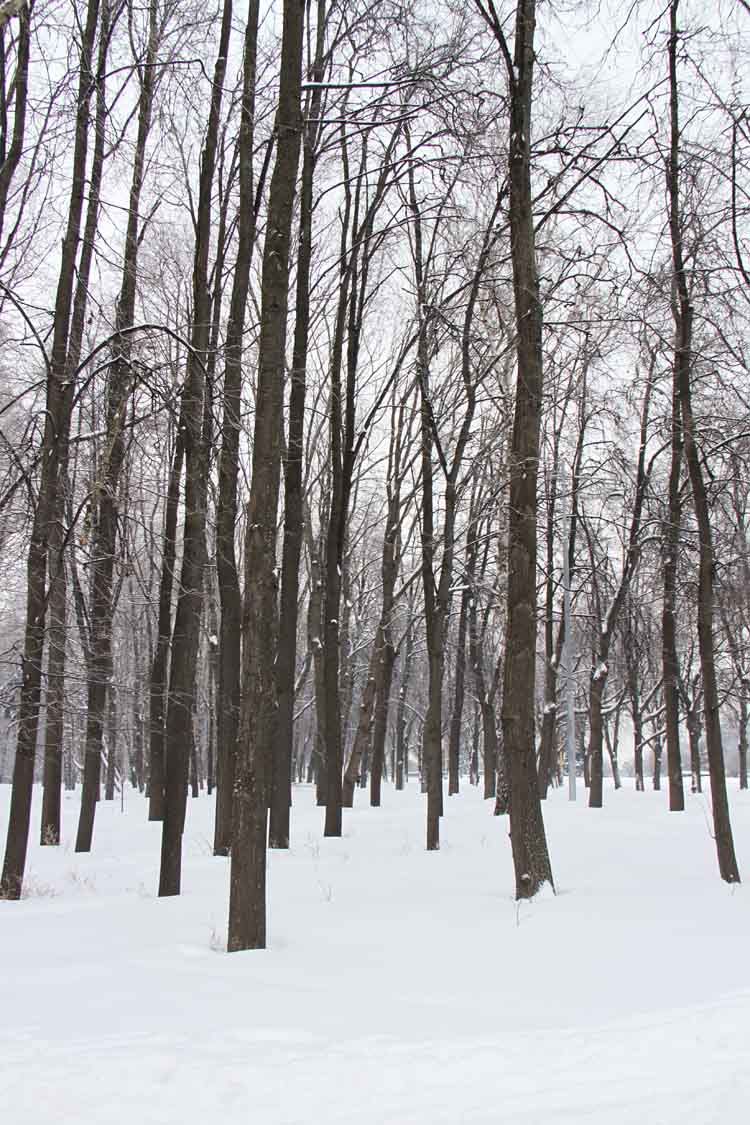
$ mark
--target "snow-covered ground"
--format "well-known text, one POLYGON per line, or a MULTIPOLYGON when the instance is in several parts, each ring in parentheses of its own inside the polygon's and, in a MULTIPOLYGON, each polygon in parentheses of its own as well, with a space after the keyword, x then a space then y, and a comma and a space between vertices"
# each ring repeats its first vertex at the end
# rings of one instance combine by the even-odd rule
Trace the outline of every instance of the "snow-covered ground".
MULTIPOLYGON (((690 797, 685 815, 668 814, 665 793, 607 792, 604 811, 568 803, 565 791, 553 793, 544 810, 558 895, 515 904, 507 826, 473 790, 447 800, 440 853, 425 853, 422 799, 413 784, 404 794, 385 789, 382 810, 361 805, 346 815, 342 840, 322 839, 322 814, 307 787, 295 791, 292 850, 270 855, 268 951, 225 954, 229 861, 211 856, 213 800, 190 801, 181 898, 156 898, 160 826, 146 823, 144 799, 127 791, 124 804, 99 804, 92 855, 73 854, 78 798, 65 799, 63 844, 58 850, 31 844, 26 896, 20 903, 0 903, 0 1117, 4 1125, 512 1125, 522 1123, 744 1125, 750 1118, 750 890, 725 886, 718 878, 707 798, 690 797)), ((750 881, 750 795, 731 791, 740 872, 750 881)), ((0 789, 0 832, 5 840, 10 787, 0 789)), ((32 833, 38 836, 38 793, 32 833)))

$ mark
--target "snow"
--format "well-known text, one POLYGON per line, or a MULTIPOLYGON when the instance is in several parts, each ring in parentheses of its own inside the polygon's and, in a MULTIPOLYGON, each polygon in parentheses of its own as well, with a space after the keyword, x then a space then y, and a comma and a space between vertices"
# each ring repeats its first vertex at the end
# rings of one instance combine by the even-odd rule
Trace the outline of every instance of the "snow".
MULTIPOLYGON (((515 903, 506 818, 495 818, 475 789, 447 799, 440 853, 424 852, 423 800, 413 782, 404 794, 385 789, 384 808, 347 811, 341 840, 322 839, 322 816, 308 787, 295 790, 291 852, 269 854, 269 950, 225 955, 228 861, 211 855, 213 800, 190 801, 184 851, 182 897, 156 899, 160 826, 147 823, 145 800, 126 789, 124 814, 118 802, 99 804, 92 855, 73 853, 78 798, 64 801, 64 841, 59 849, 31 847, 27 896, 19 903, 0 903, 3 1020, 0 1024, 0 1115, 11 1125, 126 1125, 201 1125, 210 1120, 227 1125, 429 1125, 578 1125, 590 1119, 609 1125, 744 1125, 750 1100, 750 987, 747 936, 750 931, 750 899, 744 886, 731 888, 719 881, 705 797, 690 797, 685 814, 668 814, 666 793, 608 792, 602 813, 568 801, 565 789, 553 792, 544 809, 558 894, 543 893, 530 903, 515 903)), ((739 869, 750 880, 750 795, 731 792, 739 869)), ((0 829, 5 840, 10 787, 0 789, 0 829)), ((40 794, 35 794, 33 841, 38 833, 40 794)))

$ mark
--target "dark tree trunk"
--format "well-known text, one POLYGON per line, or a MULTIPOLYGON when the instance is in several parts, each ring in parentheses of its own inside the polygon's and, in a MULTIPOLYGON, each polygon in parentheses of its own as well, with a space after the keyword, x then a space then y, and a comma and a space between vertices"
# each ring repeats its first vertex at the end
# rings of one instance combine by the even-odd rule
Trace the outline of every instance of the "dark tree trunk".
POLYGON ((643 750, 644 746, 643 739, 643 729, 639 719, 634 720, 634 760, 635 790, 641 792, 645 790, 643 750))
POLYGON ((149 808, 148 817, 150 821, 161 821, 164 815, 165 731, 166 699, 169 668, 169 649, 172 625, 172 595, 176 554, 177 524, 181 475, 184 458, 184 439, 178 427, 170 470, 165 509, 163 544, 158 606, 157 636, 149 683, 149 808))
MULTIPOLYGON (((43 792, 40 837, 40 845, 59 846, 61 829, 62 756, 64 735, 65 676, 67 634, 66 611, 67 606, 66 587, 66 572, 64 552, 64 532, 61 513, 53 525, 50 534, 47 651, 47 683, 45 697, 43 792)), ((60 477, 61 492, 66 489, 67 447, 61 456, 60 477)), ((61 494, 59 504, 61 510, 65 500, 61 494)))
MULTIPOLYGON (((510 219, 516 331, 517 379, 514 418, 509 461, 508 586, 502 709, 503 748, 510 770, 510 833, 516 880, 516 898, 530 898, 545 884, 553 881, 538 790, 534 722, 536 669, 537 487, 543 382, 542 341, 542 311, 536 262, 531 180, 531 119, 535 13, 535 0, 519 0, 516 9, 514 60, 507 70, 511 101, 509 155, 510 219)), ((511 59, 506 45, 503 53, 508 65, 511 59)))
MULTIPOLYGON (((297 643, 299 576, 303 522, 303 472, 304 420, 310 312, 310 275, 312 252, 313 187, 317 157, 317 141, 323 92, 319 84, 309 99, 309 122, 304 133, 300 201, 299 239, 297 261, 295 322, 289 405, 289 430, 284 480, 284 532, 282 556, 278 657, 276 673, 278 704, 278 746, 273 761, 269 840, 269 847, 284 849, 289 848, 291 791, 291 758, 293 739, 294 684, 297 643)), ((313 83, 322 83, 323 76, 326 6, 325 0, 317 0, 317 17, 315 57, 310 77, 313 83)))
POLYGON ((89 0, 81 39, 71 191, 65 236, 63 240, 55 304, 51 359, 47 377, 40 479, 27 562, 27 603, 19 705, 17 723, 18 732, 4 864, 0 886, 0 898, 19 899, 21 893, 27 852, 35 756, 38 727, 47 602, 47 560, 50 532, 57 515, 60 496, 59 470, 61 453, 69 431, 75 381, 68 377, 68 340, 85 190, 90 101, 94 88, 92 65, 99 10, 98 0, 89 0))
POLYGON ((362 763, 371 744, 376 687, 375 670, 379 660, 378 643, 380 639, 380 626, 372 648, 366 681, 362 693, 359 709, 359 716, 351 753, 344 776, 342 790, 342 803, 344 808, 353 808, 354 786, 359 782, 362 763))
POLYGON ((747 725, 748 721, 748 687, 744 678, 741 683, 740 698, 739 731, 738 748, 739 786, 741 790, 748 788, 748 771, 747 767, 748 751, 747 725))
POLYGON ((223 91, 232 19, 232 0, 224 0, 217 58, 215 62, 210 109, 200 167, 195 246, 193 266, 191 348, 187 355, 185 379, 181 399, 179 424, 185 450, 185 481, 183 547, 176 613, 172 634, 165 736, 164 808, 159 885, 159 896, 179 895, 181 882, 182 838, 185 819, 195 677, 205 585, 206 542, 205 538, 209 451, 205 438, 205 419, 211 419, 206 404, 206 363, 211 319, 211 297, 208 280, 212 196, 223 91))
MULTIPOLYGON (((627 598, 638 562, 641 519, 649 476, 646 465, 646 451, 651 398, 656 357, 652 356, 641 409, 639 450, 637 462, 635 492, 628 536, 628 543, 621 578, 606 614, 602 614, 601 602, 597 590, 596 595, 600 625, 597 634, 594 662, 591 670, 589 712, 590 730, 588 751, 590 774, 589 807, 601 808, 603 804, 603 720, 602 711, 605 689, 609 673, 608 664, 610 648, 622 606, 627 598)), ((590 535, 587 528, 590 555, 595 574, 595 560, 590 535)))
POLYGON ((210 568, 209 568, 206 594, 209 636, 208 642, 207 725, 207 744, 206 785, 207 795, 211 796, 216 784, 217 703, 219 655, 219 628, 214 587, 210 568))
MULTIPOLYGON (((315 727, 310 762, 312 773, 316 786, 316 802, 318 807, 325 807, 326 796, 325 704, 323 645, 322 632, 323 594, 323 570, 321 562, 322 544, 317 542, 313 533, 311 516, 307 505, 303 503, 304 533, 308 550, 310 574, 310 588, 307 617, 308 650, 312 653, 313 676, 315 703, 315 727)), ((325 522, 321 512, 321 526, 325 522)))
POLYGON ((691 790, 692 794, 702 793, 702 766, 700 745, 701 737, 701 723, 696 711, 690 709, 686 715, 686 724, 688 732, 690 760, 691 764, 691 790))
POLYGON ((261 317, 252 472, 246 536, 246 612, 243 642, 241 715, 235 783, 230 887, 228 951, 266 947, 266 903, 265 899, 267 820, 275 704, 274 666, 277 609, 276 534, 281 468, 281 438, 291 230, 301 136, 301 75, 304 15, 304 0, 284 0, 278 112, 276 118, 276 159, 270 186, 268 218, 261 281, 261 317))
MULTIPOLYGON (((691 483, 699 543, 698 602, 698 634, 704 705, 704 719, 716 848, 721 879, 736 884, 740 879, 734 848, 727 793, 721 729, 713 631, 714 575, 715 565, 709 503, 693 411, 691 382, 692 366, 690 351, 684 351, 677 369, 685 457, 691 483)), ((677 17, 679 0, 672 0, 670 7, 669 69, 670 95, 671 143, 668 171, 669 214, 676 296, 673 307, 679 340, 690 347, 693 312, 689 296, 682 242, 683 220, 680 207, 680 175, 679 152, 680 135, 677 75, 677 55, 679 36, 677 17)))
MULTIPOLYGON (((49 802, 59 815, 59 794, 60 766, 52 764, 62 759, 64 696, 67 634, 66 621, 67 592, 64 561, 62 556, 64 540, 62 521, 68 487, 68 434, 61 441, 59 473, 58 518, 50 560, 50 580, 49 685, 45 742, 45 791, 48 782, 58 790, 57 797, 49 793, 43 802, 42 835, 48 838, 59 832, 59 827, 45 818, 45 807, 49 802)), ((75 374, 80 362, 89 294, 89 284, 98 219, 105 150, 105 129, 107 113, 105 79, 111 31, 111 12, 108 0, 104 0, 101 9, 97 73, 94 143, 89 181, 88 199, 68 343, 68 377, 75 385, 75 374)), ((93 767, 86 750, 84 757, 84 785, 82 795, 82 811, 90 793, 86 784, 86 775, 93 767)), ((92 659, 87 666, 87 675, 94 674, 96 651, 93 643, 85 649, 92 659)), ((90 503, 95 528, 98 498, 94 489, 90 503)), ((92 558, 95 564, 98 555, 95 536, 92 558)), ((94 805, 100 795, 97 784, 94 805)))
MULTIPOLYGON (((354 466, 363 435, 355 435, 357 376, 364 310, 368 293, 369 271, 375 244, 372 239, 375 217, 382 202, 390 175, 390 155, 398 134, 396 130, 389 144, 370 203, 361 215, 362 200, 359 187, 353 192, 349 180, 345 179, 342 215, 342 255, 340 269, 339 296, 330 367, 330 458, 331 474, 330 505, 326 544, 323 632, 324 716, 326 767, 326 797, 325 836, 340 836, 342 829, 342 776, 343 772, 342 697, 340 680, 341 612, 342 577, 345 565, 345 548, 354 466), (345 368, 345 384, 342 388, 342 374, 345 368), (346 363, 343 356, 346 339, 346 363)), ((367 163, 367 147, 363 146, 359 172, 364 173, 367 163)))
MULTIPOLYGON (((0 166, 0 237, 3 231, 7 201, 12 182, 24 151, 28 94, 28 82, 31 34, 31 14, 33 3, 23 3, 18 13, 19 29, 16 44, 16 68, 12 80, 14 101, 12 133, 9 144, 7 136, 8 121, 6 100, 11 92, 3 90, 3 107, 5 111, 0 122, 0 150, 3 156, 0 166)), ((0 31, 0 51, 5 61, 6 55, 5 28, 0 31)))
POLYGON ((683 450, 677 368, 686 360, 689 364, 690 340, 676 339, 673 372, 671 459, 668 493, 668 514, 663 534, 662 665, 667 753, 667 767, 669 782, 669 811, 683 811, 685 807, 679 729, 679 670, 676 641, 676 608, 679 537, 681 520, 680 469, 683 450))
POLYGON ((228 855, 231 843, 233 791, 240 703, 241 639, 241 595, 235 548, 235 532, 237 516, 237 487, 241 422, 243 341, 250 271, 256 236, 257 203, 254 197, 253 163, 257 40, 259 17, 259 0, 249 0, 244 47, 243 84, 238 151, 240 205, 238 219, 238 245, 229 310, 223 395, 222 442, 219 463, 219 495, 217 507, 216 556, 221 613, 218 650, 217 732, 217 792, 215 818, 214 855, 228 855))
POLYGON ((396 713, 396 774, 395 785, 397 790, 402 790, 408 780, 408 758, 409 748, 407 736, 407 716, 406 711, 408 690, 412 667, 414 646, 414 634, 411 623, 407 630, 404 645, 404 653, 402 657, 400 680, 396 713))
POLYGON ((118 747, 117 728, 117 717, 116 694, 110 682, 107 700, 108 711, 107 722, 107 767, 105 785, 105 800, 110 801, 114 800, 117 776, 118 747))
POLYGON ((469 606, 472 595, 472 591, 467 579, 462 592, 457 633, 454 680, 454 697, 449 736, 448 757, 448 796, 458 794, 460 786, 460 754, 465 692, 466 643, 469 606))
POLYGON ((548 789, 555 772, 554 762, 555 737, 557 726, 557 671, 562 650, 562 644, 555 645, 554 628, 555 560, 555 517, 557 505, 559 458, 559 427, 553 435, 553 458, 550 483, 547 492, 546 519, 546 538, 544 629, 545 651, 544 678, 544 705, 540 741, 538 772, 539 794, 542 800, 546 799, 548 789))
POLYGON ((653 789, 658 792, 661 788, 661 774, 662 752, 662 741, 660 735, 654 735, 653 746, 653 753, 654 757, 653 766, 653 789))
POLYGON ((478 700, 474 700, 471 751, 469 773, 470 783, 477 786, 479 782, 479 750, 481 715, 481 710, 478 700))
POLYGON ((604 732, 612 774, 615 791, 621 788, 622 784, 619 765, 619 754, 618 750, 619 738, 619 729, 621 708, 618 706, 615 713, 614 724, 614 731, 610 731, 611 724, 608 720, 605 724, 604 732))

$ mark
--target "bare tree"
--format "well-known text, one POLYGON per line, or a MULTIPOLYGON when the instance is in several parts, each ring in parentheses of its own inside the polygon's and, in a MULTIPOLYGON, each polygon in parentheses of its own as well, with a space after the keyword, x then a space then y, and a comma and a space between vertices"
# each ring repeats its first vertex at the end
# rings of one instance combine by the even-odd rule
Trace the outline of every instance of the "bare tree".
POLYGON ((263 258, 261 324, 251 486, 246 535, 246 599, 242 670, 242 695, 239 748, 235 780, 229 914, 228 950, 266 947, 266 906, 265 895, 267 816, 275 706, 274 664, 277 608, 276 543, 281 464, 281 436, 292 217, 302 130, 301 109, 301 78, 304 14, 304 0, 284 0, 278 110, 276 120, 276 159, 270 186, 268 219, 263 258))

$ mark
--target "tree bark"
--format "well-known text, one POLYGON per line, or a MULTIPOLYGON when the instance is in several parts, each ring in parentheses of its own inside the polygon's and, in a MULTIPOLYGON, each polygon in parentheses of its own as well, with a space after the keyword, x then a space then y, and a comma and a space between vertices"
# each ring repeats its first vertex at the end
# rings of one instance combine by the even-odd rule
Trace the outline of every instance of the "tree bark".
POLYGON ((535 0, 519 0, 516 9, 514 57, 512 61, 501 29, 497 30, 507 67, 510 98, 509 178, 511 247, 515 312, 517 375, 514 418, 509 461, 508 555, 509 564, 502 711, 503 746, 510 773, 510 831, 516 883, 516 898, 531 898, 544 884, 553 882, 538 788, 534 723, 536 670, 537 487, 543 383, 542 315, 536 259, 531 180, 531 120, 535 17, 535 0))
MULTIPOLYGON (((740 878, 734 847, 727 793, 721 729, 713 631, 714 576, 715 565, 709 503, 699 448, 697 428, 693 413, 691 380, 692 360, 690 352, 684 352, 677 369, 685 456, 691 484, 699 542, 698 600, 698 636, 704 700, 704 719, 717 859, 721 878, 730 883, 738 883, 740 878)), ((669 222, 673 262, 673 276, 677 298, 673 304, 676 327, 680 341, 690 343, 693 317, 684 262, 683 239, 684 220, 680 204, 680 138, 677 57, 679 34, 677 23, 679 0, 670 0, 669 71, 670 105, 670 155, 668 167, 669 222)))
POLYGON ((253 161, 259 0, 249 0, 244 46, 243 83, 238 151, 240 205, 238 219, 238 244, 228 321, 223 395, 222 442, 219 460, 219 493, 217 507, 216 549, 217 573, 221 613, 218 643, 217 739, 217 791, 215 817, 214 855, 228 855, 231 843, 233 792, 240 706, 241 628, 242 605, 235 547, 240 433, 241 429, 243 341, 250 272, 256 237, 257 203, 254 197, 253 161))
POLYGON ((301 75, 305 3, 301 0, 284 0, 279 99, 276 121, 276 159, 270 187, 268 220, 262 271, 260 342, 251 486, 246 537, 246 612, 243 645, 240 735, 235 784, 229 906, 228 951, 266 947, 266 860, 267 814, 275 703, 274 663, 276 631, 276 532, 281 464, 281 438, 291 227, 302 129, 301 110, 301 75))
POLYGON ((300 199, 299 239, 297 257, 295 321, 289 404, 289 430, 284 478, 284 532, 282 554, 279 632, 276 683, 278 702, 278 748, 273 760, 272 789, 269 834, 269 847, 283 849, 289 848, 291 791, 291 761, 294 733, 293 715, 295 695, 294 686, 298 620, 299 572, 303 533, 303 482, 304 420, 310 321, 310 281, 313 227, 313 193, 323 90, 326 0, 317 0, 315 56, 310 76, 312 83, 318 83, 309 100, 309 123, 304 131, 300 199))
POLYGON ((89 107, 94 87, 92 64, 99 14, 99 0, 88 0, 79 57, 79 79, 77 92, 72 185, 62 249, 55 302, 52 347, 47 374, 44 430, 42 439, 40 484, 33 522, 27 562, 27 602, 18 717, 18 732, 4 864, 0 885, 0 898, 19 899, 21 894, 28 843, 35 754, 38 727, 47 604, 47 559, 51 527, 57 516, 60 493, 60 459, 69 430, 75 382, 68 378, 68 341, 86 181, 86 167, 89 133, 89 107))
POLYGON ((185 451, 184 523, 182 559, 174 625, 172 635, 165 740, 164 809, 159 884, 159 897, 180 894, 181 880, 182 838, 185 819, 195 677, 205 585, 206 541, 205 537, 209 454, 204 434, 205 420, 211 418, 203 400, 207 393, 205 364, 208 350, 211 307, 208 272, 211 226, 211 204, 225 74, 232 19, 232 0, 224 0, 217 56, 214 69, 211 103, 200 167, 195 249, 193 262, 191 347, 187 354, 185 379, 181 399, 179 424, 185 451))

